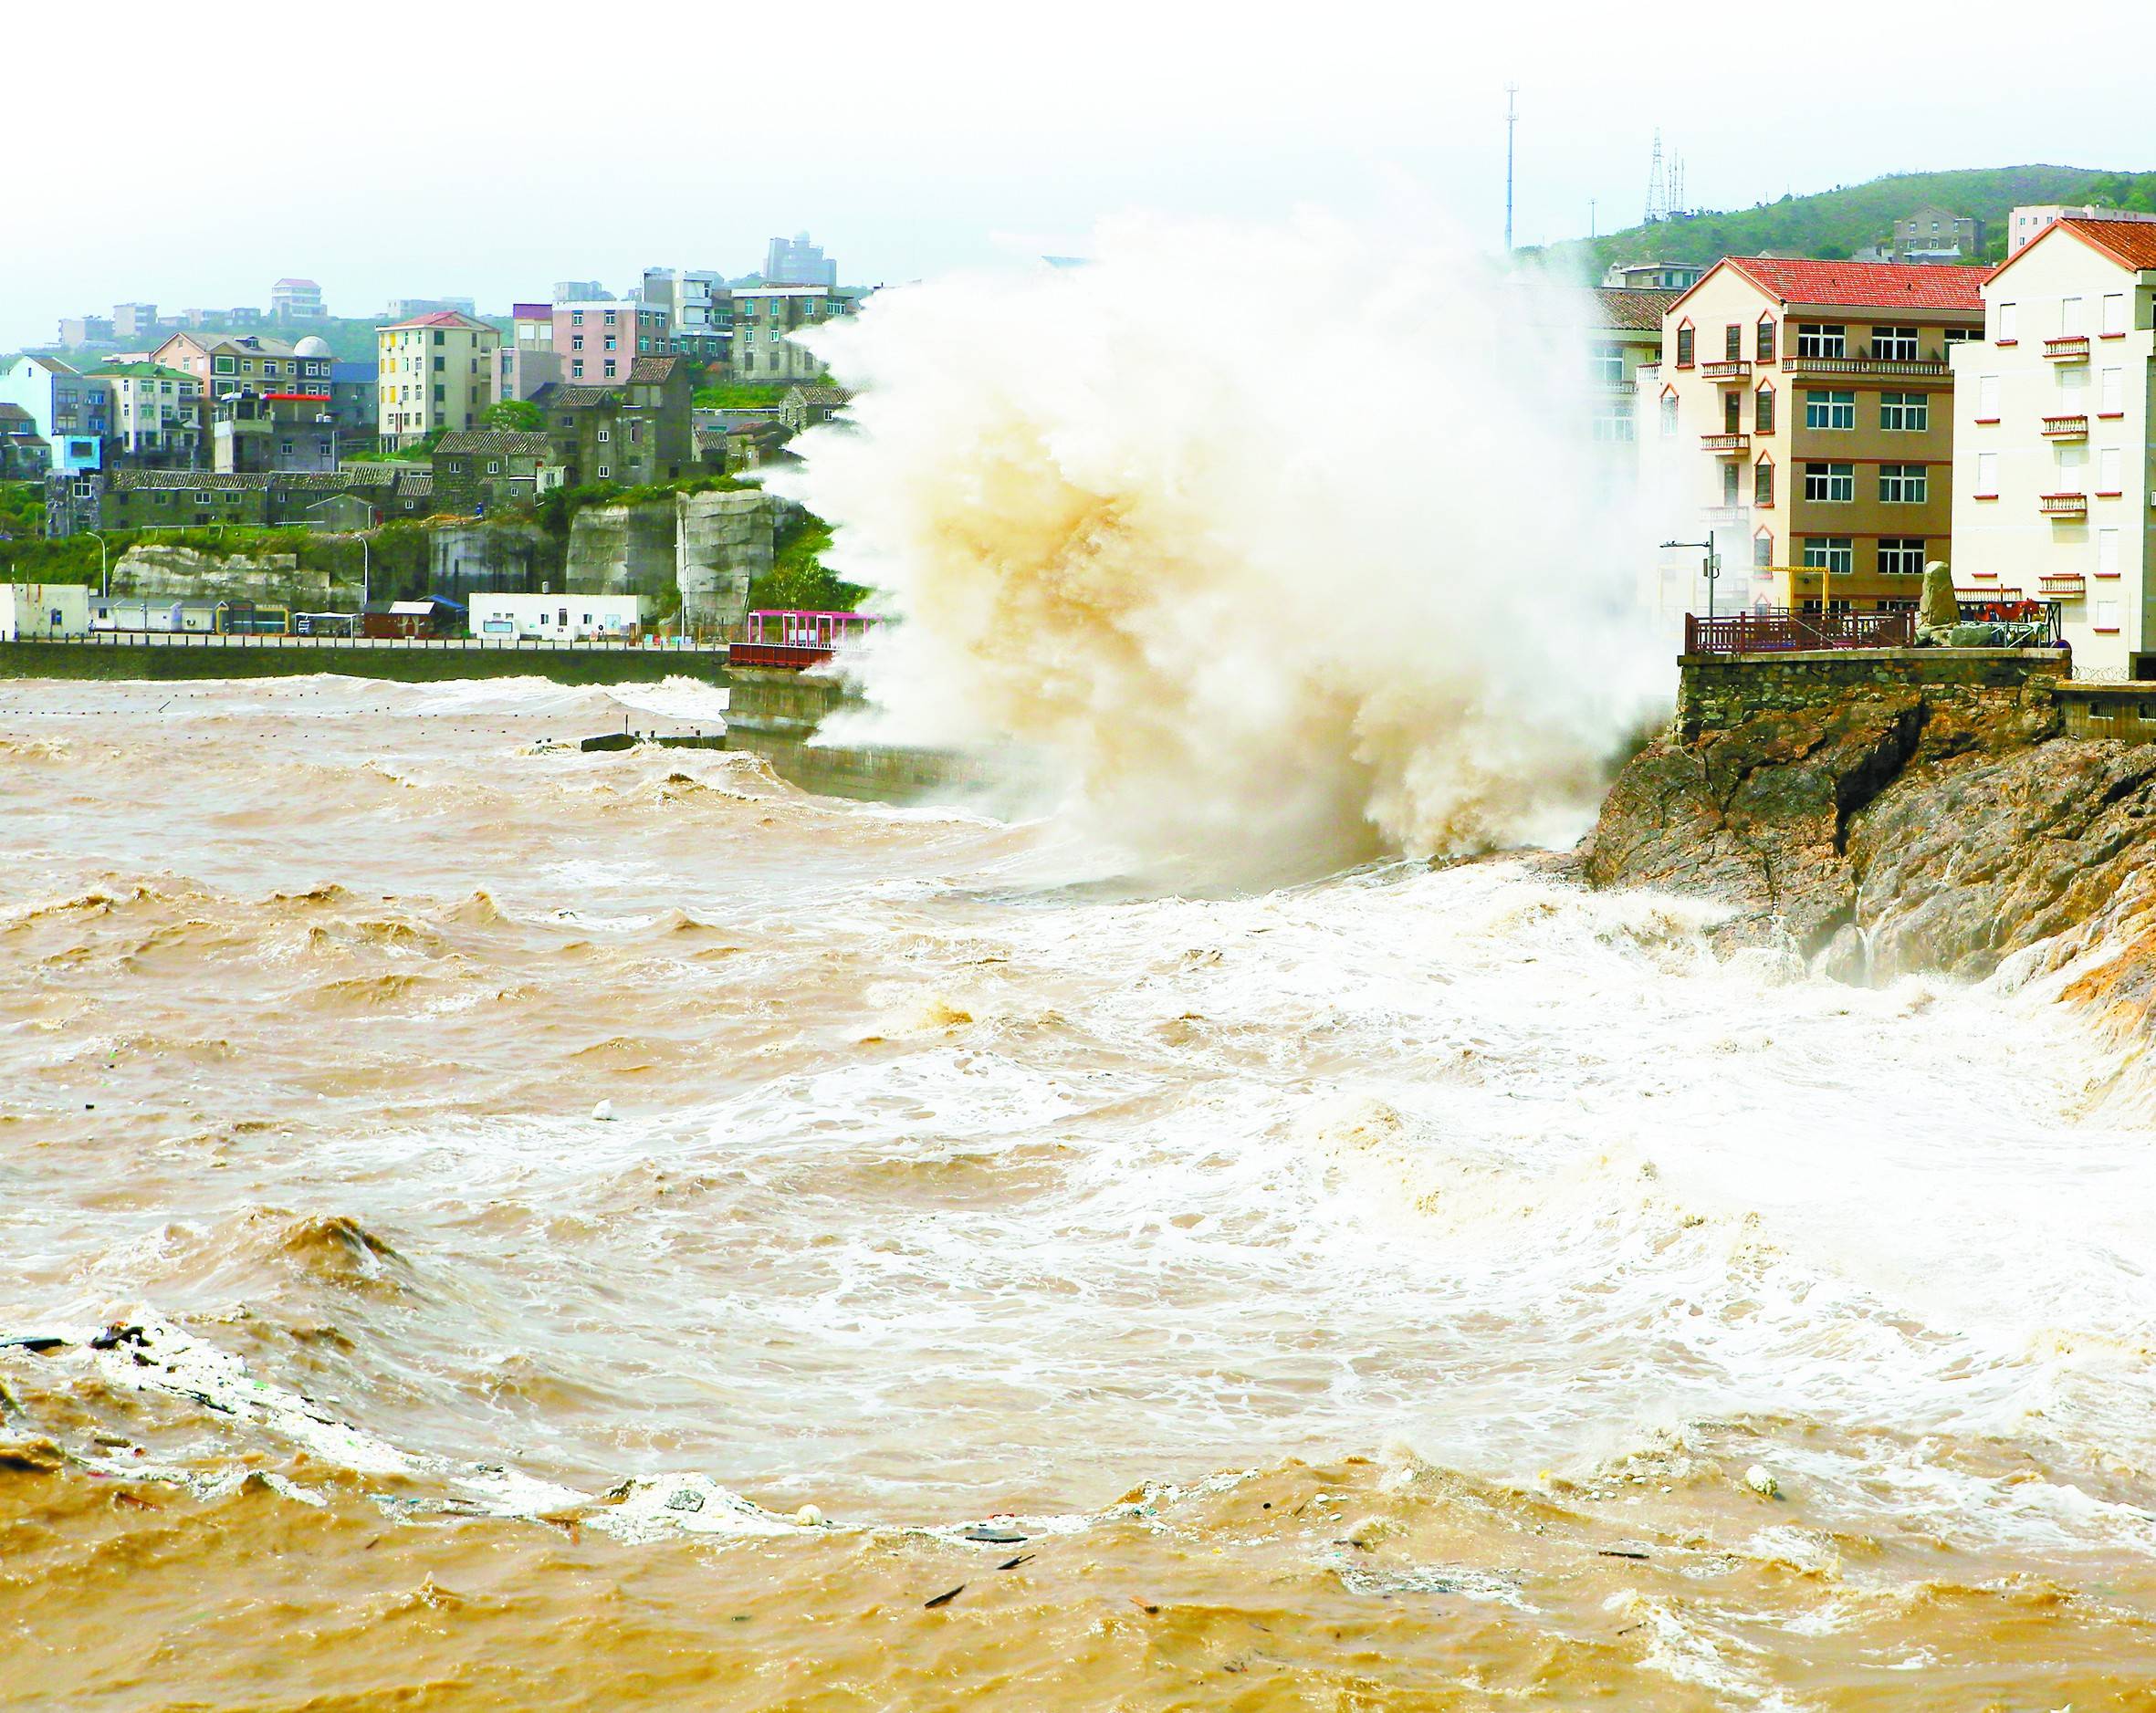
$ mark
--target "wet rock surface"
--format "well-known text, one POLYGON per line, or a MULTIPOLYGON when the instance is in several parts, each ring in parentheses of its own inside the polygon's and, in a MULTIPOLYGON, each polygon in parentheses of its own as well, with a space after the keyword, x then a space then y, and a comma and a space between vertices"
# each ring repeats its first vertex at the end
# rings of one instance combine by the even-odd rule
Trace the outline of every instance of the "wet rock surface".
POLYGON ((1890 690, 1854 695, 1817 708, 1764 714, 1726 730, 1657 739, 1626 766, 1578 857, 1586 878, 1597 887, 1647 886, 1727 902, 1739 911, 1718 933, 1727 944, 1789 944, 1845 980, 1880 980, 1923 970, 1980 979, 2014 952, 2098 924, 2140 893, 2134 883, 2156 842, 2156 745, 2065 738, 2048 689, 2035 684, 2023 692, 1890 690))

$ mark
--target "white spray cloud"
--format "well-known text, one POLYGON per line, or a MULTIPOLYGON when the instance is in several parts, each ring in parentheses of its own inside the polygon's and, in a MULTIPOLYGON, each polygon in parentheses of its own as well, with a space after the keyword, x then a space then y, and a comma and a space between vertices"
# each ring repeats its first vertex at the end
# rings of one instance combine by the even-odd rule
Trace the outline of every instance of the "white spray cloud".
POLYGON ((1224 875, 1299 872, 1386 852, 1457 854, 1571 836, 1585 823, 1609 754, 1665 677, 1667 658, 1637 619, 1635 552, 1613 491, 1627 449, 1592 444, 1586 377, 1594 313, 1586 297, 1546 280, 1512 277, 1455 238, 1356 229, 1313 215, 1285 230, 1127 222, 1102 229, 1092 266, 1011 277, 963 277, 879 295, 853 324, 820 334, 819 350, 854 387, 853 427, 818 433, 786 487, 837 526, 834 568, 880 590, 876 607, 897 617, 859 668, 887 738, 943 744, 1012 738, 1063 764, 1075 812, 1125 847, 1224 875))

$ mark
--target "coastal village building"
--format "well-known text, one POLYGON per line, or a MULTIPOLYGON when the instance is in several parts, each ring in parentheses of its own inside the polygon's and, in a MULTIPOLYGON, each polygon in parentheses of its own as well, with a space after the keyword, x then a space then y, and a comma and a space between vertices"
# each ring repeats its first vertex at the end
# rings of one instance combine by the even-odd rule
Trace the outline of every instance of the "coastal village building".
POLYGON ((235 473, 129 469, 115 472, 101 496, 99 519, 88 527, 113 529, 136 529, 152 527, 330 525, 340 527, 369 527, 388 519, 423 517, 433 513, 432 475, 384 464, 353 465, 334 473, 235 473))
POLYGON ((475 429, 494 398, 499 331, 489 324, 456 310, 433 310, 384 327, 378 330, 378 433, 381 445, 387 449, 412 444, 434 430, 475 429))
POLYGON ((298 345, 267 335, 227 336, 183 331, 173 335, 151 355, 153 362, 191 374, 201 383, 205 405, 229 394, 298 391, 318 382, 327 392, 331 360, 328 345, 319 339, 303 339, 298 345))
POLYGON ((2156 214, 2087 205, 2044 204, 2015 206, 2008 216, 2007 256, 2011 258, 2057 222, 2067 216, 2136 224, 2156 224, 2156 214))
POLYGON ((0 480, 42 479, 50 468, 50 448, 26 410, 13 402, 0 402, 0 480))
POLYGON ((670 321, 666 308, 629 299, 562 303, 553 307, 554 352, 562 364, 562 379, 571 384, 605 386, 622 383, 638 357, 664 355, 668 351, 670 321))
POLYGON ((790 336, 855 311, 859 299, 823 285, 745 287, 735 291, 730 371, 735 379, 750 382, 820 381, 829 373, 826 364, 790 336))
POLYGON ((543 389, 535 400, 546 413, 553 464, 560 467, 568 486, 603 482, 624 486, 643 486, 675 479, 700 467, 693 430, 693 384, 686 360, 668 355, 635 359, 620 382, 596 387, 568 381, 543 389))
POLYGON ((545 433, 481 429, 445 433, 430 456, 436 510, 459 516, 480 516, 530 503, 564 481, 565 469, 554 461, 549 437, 545 433))
POLYGON ((1699 265, 1659 262, 1614 263, 1606 272, 1602 284, 1604 287, 1628 290, 1682 291, 1698 283, 1706 269, 1699 265))
POLYGON ((1927 205, 1894 222, 1892 260, 1908 264, 1952 265, 1976 262, 1982 257, 1985 234, 1985 223, 1972 216, 1961 215, 1938 205, 1927 205))
POLYGON ((2151 526, 2151 360, 2156 354, 2156 222, 2070 216, 2053 222, 1985 281, 1986 338, 1955 352, 1953 527, 1957 585, 2058 602, 2078 671, 2124 675, 2130 667, 2149 666, 2156 623, 2150 586, 2156 532, 2151 526))
POLYGON ((110 390, 110 429, 118 453, 130 459, 150 463, 169 462, 186 467, 194 462, 201 444, 201 381, 184 371, 146 361, 106 364, 92 371, 90 378, 103 381, 110 390))
POLYGON ((554 349, 554 305, 547 303, 517 303, 512 306, 510 336, 497 349, 497 402, 529 401, 541 387, 562 379, 563 366, 554 349))
POLYGON ((106 383, 88 377, 59 359, 35 354, 24 354, 0 360, 0 402, 20 406, 48 449, 52 472, 58 475, 101 469, 105 437, 111 432, 110 391, 106 383))
MULTIPOLYGON (((1975 268, 1725 256, 1665 313, 1661 364, 1642 373, 1641 473, 1663 516, 1688 519, 1682 531, 1713 542, 1722 574, 1712 593, 1718 609, 1873 610, 1915 606, 1927 560, 1948 559, 1953 429, 1952 347, 1983 336, 1983 271, 1975 268)), ((1706 610, 1701 551, 1677 548, 1659 569, 1656 604, 1664 614, 1706 610)))
POLYGON ((270 291, 269 311, 271 319, 282 325, 316 323, 325 319, 327 315, 321 287, 311 279, 287 277, 276 281, 270 291))
POLYGON ((1595 441, 1629 445, 1638 438, 1637 407, 1639 373, 1657 365, 1662 348, 1664 317, 1680 294, 1680 290, 1603 287, 1589 292, 1597 313, 1590 339, 1586 378, 1590 431, 1595 441))

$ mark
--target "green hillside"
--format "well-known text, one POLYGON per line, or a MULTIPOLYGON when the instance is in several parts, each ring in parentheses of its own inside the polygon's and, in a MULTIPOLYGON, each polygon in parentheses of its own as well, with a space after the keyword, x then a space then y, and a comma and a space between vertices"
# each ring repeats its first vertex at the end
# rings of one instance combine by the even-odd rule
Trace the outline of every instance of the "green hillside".
POLYGON ((1708 265, 1722 256, 1774 252, 1839 260, 1868 245, 1888 242, 1894 219, 1933 204, 1987 222, 1990 260, 2004 257, 2005 214, 2016 204, 2044 203, 2095 204, 2156 213, 2156 172, 2134 173, 2048 164, 1894 174, 1859 184, 1731 211, 1713 211, 1621 231, 1592 240, 1575 240, 1548 245, 1544 254, 1555 262, 1600 273, 1612 262, 1659 260, 1708 265))

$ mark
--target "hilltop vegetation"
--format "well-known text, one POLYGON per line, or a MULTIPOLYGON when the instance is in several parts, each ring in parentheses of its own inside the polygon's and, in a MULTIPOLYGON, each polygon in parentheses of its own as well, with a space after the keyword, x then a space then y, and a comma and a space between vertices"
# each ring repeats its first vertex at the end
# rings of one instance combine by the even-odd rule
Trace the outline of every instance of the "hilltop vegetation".
POLYGON ((2046 164, 1897 174, 1804 196, 1790 195, 1747 209, 1712 212, 1547 246, 1544 254, 1552 261, 1599 274, 1613 262, 1658 260, 1707 265, 1725 255, 1755 255, 1768 250, 1828 259, 1844 259, 1861 248, 1889 241, 1894 220, 1931 204, 1987 222, 1987 260, 2001 259, 2004 254, 2006 214, 2016 204, 2046 203, 2091 204, 2156 213, 2156 175, 2046 164))

